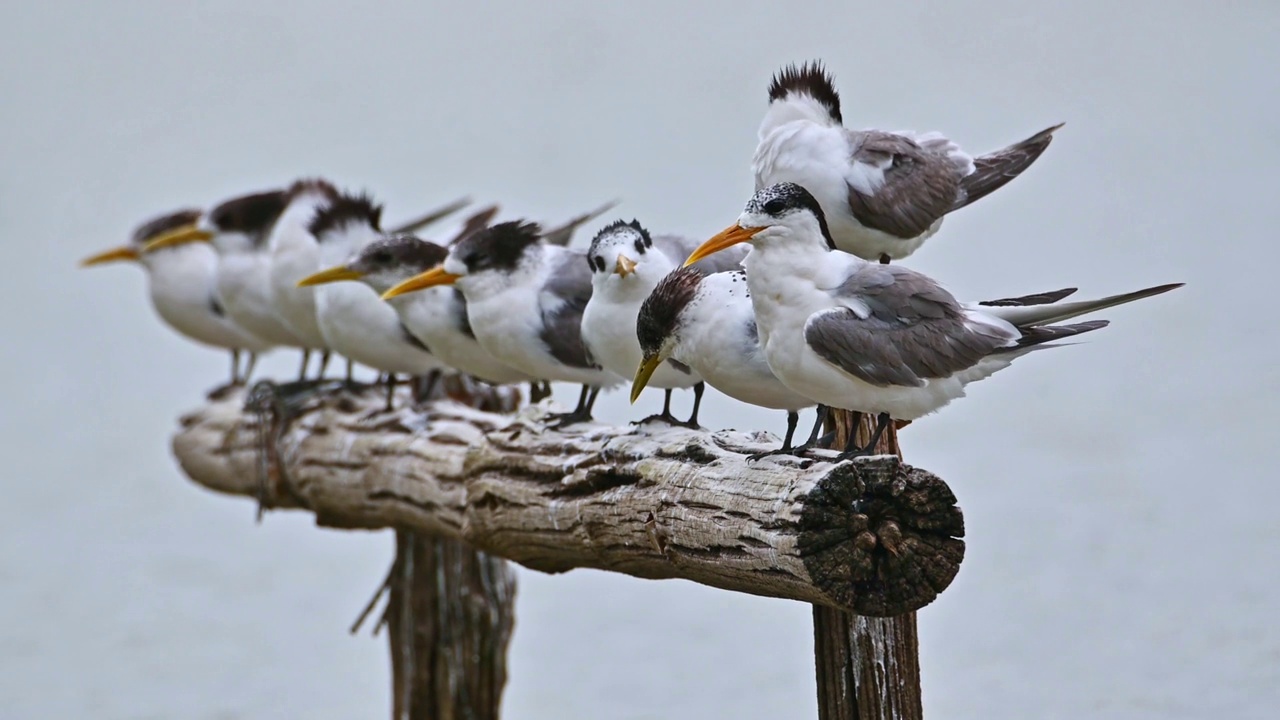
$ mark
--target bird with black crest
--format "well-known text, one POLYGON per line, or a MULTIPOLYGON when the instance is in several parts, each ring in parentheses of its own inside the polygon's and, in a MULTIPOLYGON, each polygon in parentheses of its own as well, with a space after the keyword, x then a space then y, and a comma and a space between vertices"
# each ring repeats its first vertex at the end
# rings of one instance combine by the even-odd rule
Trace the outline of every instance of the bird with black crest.
MULTIPOLYGON (((629 222, 617 220, 598 231, 586 253, 587 264, 591 270, 592 294, 582 316, 582 338, 593 359, 606 369, 624 378, 634 373, 643 358, 637 338, 637 318, 641 305, 663 278, 680 264, 699 244, 695 239, 672 234, 652 234, 634 218, 629 222)), ((665 391, 662 413, 643 419, 641 423, 655 420, 697 429, 699 409, 705 385, 698 373, 676 358, 669 358, 651 371, 647 384, 665 391), (672 390, 689 388, 694 390, 694 407, 687 421, 679 421, 670 413, 672 390)), ((713 272, 737 266, 746 252, 725 252, 704 260, 699 268, 706 272, 713 272)))
POLYGON ((757 191, 780 182, 793 182, 806 188, 821 204, 837 248, 868 260, 887 262, 908 257, 939 229, 945 215, 987 196, 1021 174, 1047 149, 1061 123, 1005 148, 975 158, 940 133, 891 132, 873 129, 849 130, 843 124, 841 100, 833 79, 818 60, 798 65, 789 65, 775 74, 768 88, 769 105, 759 129, 753 167, 757 191))
POLYGON ((168 234, 194 230, 202 214, 199 209, 183 209, 153 219, 139 226, 133 233, 129 243, 94 255, 83 260, 80 265, 87 267, 116 262, 131 262, 140 265, 146 272, 150 299, 157 313, 166 324, 181 335, 198 343, 230 351, 231 358, 231 383, 235 384, 247 379, 251 374, 256 354, 271 349, 271 343, 254 335, 229 317, 216 293, 217 254, 209 245, 200 243, 178 245, 146 250, 151 241, 168 234), (241 351, 250 354, 243 373, 240 368, 241 351))
POLYGON ((518 370, 544 380, 582 384, 582 390, 574 411, 557 416, 554 423, 558 428, 589 420, 599 389, 619 384, 623 379, 599 366, 590 356, 581 337, 581 317, 593 290, 584 251, 544 243, 540 225, 512 220, 474 234, 453 246, 441 265, 398 284, 383 294, 384 300, 437 286, 456 285, 465 297, 472 329, 479 344, 497 359, 518 370))
POLYGON ((329 348, 355 361, 388 374, 388 407, 390 409, 396 374, 433 377, 445 366, 422 341, 409 331, 392 308, 380 300, 377 293, 363 283, 340 281, 356 279, 355 274, 346 264, 348 259, 384 236, 380 228, 382 208, 367 195, 342 193, 328 205, 317 212, 309 227, 318 244, 321 270, 298 281, 300 287, 314 287, 318 324, 329 348))

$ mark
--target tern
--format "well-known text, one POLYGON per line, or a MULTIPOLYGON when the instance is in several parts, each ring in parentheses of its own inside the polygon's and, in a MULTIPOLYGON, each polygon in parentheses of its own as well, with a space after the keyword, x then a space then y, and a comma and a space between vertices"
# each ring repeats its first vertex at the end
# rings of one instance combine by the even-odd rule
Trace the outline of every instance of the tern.
MULTIPOLYGON (((591 357, 607 370, 622 377, 631 375, 642 360, 641 348, 637 339, 637 318, 641 305, 663 278, 680 264, 699 245, 696 240, 675 235, 653 235, 634 218, 630 223, 619 220, 601 229, 594 238, 587 253, 587 262, 591 270, 592 294, 582 316, 582 336, 591 357)), ((640 421, 659 420, 675 425, 697 428, 697 417, 704 388, 703 379, 679 359, 670 358, 654 367, 646 384, 665 390, 663 409, 660 414, 640 421), (672 389, 694 389, 694 405, 688 421, 677 421, 670 413, 672 389)), ((705 271, 712 272, 736 265, 745 253, 733 258, 731 252, 724 257, 716 257, 703 261, 705 271)))
POLYGON ((781 182, 795 182, 812 192, 822 206, 837 248, 866 259, 884 262, 906 258, 938 230, 945 215, 988 195, 1021 174, 1047 149, 1060 123, 1014 145, 974 158, 941 134, 845 129, 841 113, 840 98, 829 75, 818 61, 798 66, 789 65, 774 76, 769 88, 769 107, 760 126, 753 165, 757 190, 781 182))
MULTIPOLYGON (((267 243, 271 257, 269 273, 271 300, 278 318, 311 348, 325 348, 320 371, 321 376, 330 355, 317 317, 315 290, 298 286, 298 281, 320 270, 319 246, 309 227, 318 212, 336 200, 339 194, 335 186, 322 178, 296 180, 289 190, 286 208, 275 224, 267 243)), ((460 198, 399 226, 390 233, 407 233, 431 224, 461 209, 471 202, 468 198, 460 198)))
POLYGON ((185 209, 156 218, 138 227, 133 234, 130 244, 99 253, 82 261, 82 267, 121 261, 131 261, 140 264, 147 272, 150 298, 157 314, 178 333, 201 344, 229 350, 231 354, 231 383, 246 381, 252 371, 256 354, 269 349, 271 344, 238 325, 227 314, 216 294, 217 255, 211 247, 199 243, 150 251, 143 251, 152 240, 172 232, 194 229, 201 215, 201 210, 185 209), (239 371, 239 355, 242 350, 249 352, 249 361, 242 375, 239 371))
POLYGON ((593 290, 584 252, 542 242, 541 229, 536 223, 513 221, 498 224, 453 244, 442 265, 397 284, 382 295, 386 299, 437 286, 456 284, 466 299, 469 318, 478 343, 497 359, 539 380, 582 383, 582 392, 575 410, 558 417, 558 428, 591 419, 591 412, 600 388, 619 384, 623 379, 594 363, 581 340, 581 318, 593 290))
POLYGON ((299 280, 299 287, 315 286, 317 321, 329 348, 353 360, 391 375, 389 385, 393 388, 395 374, 426 375, 445 367, 423 342, 406 328, 393 308, 380 300, 377 293, 364 284, 338 281, 354 279, 345 263, 350 257, 383 237, 380 228, 382 208, 365 195, 340 194, 335 200, 317 212, 308 229, 318 242, 320 265, 329 267, 299 280))
POLYGON ((181 228, 152 240, 147 246, 147 251, 197 242, 211 243, 218 255, 216 282, 217 296, 231 318, 239 325, 274 345, 303 349, 303 375, 310 349, 322 349, 323 345, 311 346, 284 323, 273 302, 270 283, 271 256, 266 245, 273 228, 288 204, 289 196, 287 190, 272 190, 242 195, 222 202, 209 210, 194 228, 181 228))
POLYGON ((736 223, 701 245, 685 263, 746 241, 753 247, 743 263, 766 359, 774 374, 790 389, 823 405, 878 415, 877 429, 867 446, 846 451, 846 458, 870 453, 890 420, 913 420, 936 411, 964 394, 966 385, 1007 367, 1013 359, 1053 342, 1107 326, 1105 319, 1060 326, 1054 323, 1169 291, 1182 285, 1169 284, 1090 301, 1061 303, 1070 290, 984 304, 962 304, 931 278, 897 265, 876 264, 837 250, 820 203, 803 186, 783 182, 755 193, 736 223))
POLYGON ((739 270, 718 272, 706 275, 695 266, 675 270, 662 279, 641 306, 636 323, 637 337, 642 356, 632 384, 631 399, 633 403, 661 363, 674 359, 693 369, 712 387, 740 402, 787 412, 787 429, 782 446, 776 453, 800 453, 815 445, 825 410, 819 406, 817 421, 808 441, 794 449, 792 443, 800 410, 815 405, 812 400, 791 390, 780 382, 770 369, 761 346, 745 272, 739 270))

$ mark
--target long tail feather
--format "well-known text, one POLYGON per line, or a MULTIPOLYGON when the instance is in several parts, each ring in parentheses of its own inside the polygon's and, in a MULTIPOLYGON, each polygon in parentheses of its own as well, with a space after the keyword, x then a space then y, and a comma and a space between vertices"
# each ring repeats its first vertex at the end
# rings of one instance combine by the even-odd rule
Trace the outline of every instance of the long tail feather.
POLYGON ((462 197, 412 220, 401 224, 390 231, 391 234, 413 233, 434 223, 458 211, 472 202, 469 197, 462 197))
POLYGON ((1183 283, 1172 283, 1094 300, 1042 305, 984 307, 984 311, 1001 318, 1022 329, 1059 322, 1090 313, 1165 293, 1183 286, 1183 283))

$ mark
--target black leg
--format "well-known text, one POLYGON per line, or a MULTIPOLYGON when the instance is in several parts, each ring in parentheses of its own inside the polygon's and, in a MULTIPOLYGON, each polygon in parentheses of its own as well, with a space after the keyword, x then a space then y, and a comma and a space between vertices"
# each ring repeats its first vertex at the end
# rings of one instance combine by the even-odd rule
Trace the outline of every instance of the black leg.
POLYGON ((298 378, 301 381, 306 379, 306 374, 310 359, 311 353, 310 349, 303 349, 301 356, 301 365, 298 378))
POLYGON ((551 416, 552 423, 548 426, 553 429, 560 429, 575 424, 592 420, 592 410, 600 389, 587 385, 583 385, 578 404, 573 412, 551 416))
POLYGON ((705 382, 699 381, 693 388, 695 398, 692 412, 688 420, 683 424, 691 429, 700 429, 698 418, 702 398, 705 391, 705 382))
POLYGON ((786 451, 790 451, 795 432, 799 419, 799 413, 796 411, 788 411, 787 416, 787 430, 782 445, 781 450, 786 451))
POLYGON ((321 355, 320 364, 317 379, 323 379, 326 373, 331 357, 331 351, 326 348, 321 355))
POLYGON ((354 361, 349 358, 346 361, 346 366, 345 381, 348 386, 352 386, 354 383, 353 377, 354 367, 354 361))
POLYGON ((247 385, 252 375, 256 365, 257 356, 256 352, 248 352, 247 357, 247 361, 245 369, 241 379, 242 382, 247 385))
POLYGON ((394 398, 397 381, 397 377, 395 373, 387 373, 385 377, 386 387, 387 388, 386 397, 385 409, 388 413, 394 409, 394 398))
POLYGON ((240 364, 240 349, 233 349, 230 351, 231 361, 231 377, 230 384, 234 385, 240 382, 239 372, 240 364))
POLYGON ((529 385, 530 391, 530 404, 537 404, 551 395, 551 390, 550 383, 545 381, 530 381, 529 385))
POLYGON ((889 413, 883 412, 877 416, 877 422, 876 427, 869 442, 862 447, 852 447, 843 452, 839 457, 841 460, 872 455, 875 453, 875 449, 881 437, 891 421, 889 413))
POLYGON ((779 455, 789 455, 801 457, 809 450, 827 441, 827 437, 819 438, 819 433, 825 420, 827 412, 826 406, 818 405, 816 409, 816 419, 808 439, 805 443, 792 447, 790 444, 793 438, 794 431, 798 421, 798 412, 788 412, 788 429, 786 438, 781 448, 777 450, 749 455, 747 461, 754 461, 765 457, 779 455))
POLYGON ((420 400, 424 401, 432 399, 438 384, 443 375, 442 370, 432 370, 427 375, 423 376, 422 385, 418 396, 420 400))

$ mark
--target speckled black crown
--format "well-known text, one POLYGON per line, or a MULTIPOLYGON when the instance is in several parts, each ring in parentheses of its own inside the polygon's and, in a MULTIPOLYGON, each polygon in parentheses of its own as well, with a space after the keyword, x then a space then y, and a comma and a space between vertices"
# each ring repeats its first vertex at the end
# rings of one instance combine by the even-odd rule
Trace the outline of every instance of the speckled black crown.
POLYGON ((641 252, 645 248, 652 247, 653 241, 649 231, 635 219, 628 222, 620 219, 603 227, 594 237, 590 248, 593 252, 597 246, 598 242, 622 230, 629 230, 639 233, 643 248, 637 248, 641 252))
POLYGON ((782 182, 761 189, 754 194, 745 207, 746 212, 779 217, 795 210, 808 210, 815 215, 822 234, 829 248, 833 250, 837 249, 828 227, 824 212, 815 197, 805 188, 795 183, 782 182))
POLYGON ((319 210, 308 227, 309 232, 318 239, 338 231, 352 224, 362 223, 379 232, 382 209, 381 205, 375 203, 369 195, 364 193, 356 195, 341 193, 330 204, 319 210))
POLYGON ((409 270, 416 274, 435 267, 445 260, 448 252, 444 247, 409 234, 401 234, 383 238, 372 243, 362 250, 357 265, 366 266, 366 272, 388 267, 403 268, 409 270))
POLYGON ((136 244, 143 244, 163 234, 184 226, 196 223, 202 214, 199 209, 184 209, 152 219, 137 227, 132 234, 132 241, 136 244))
POLYGON ((770 103, 783 99, 794 93, 808 95, 823 105, 836 122, 843 123, 840 107, 840 100, 838 92, 835 88, 833 78, 825 69, 820 60, 815 60, 799 65, 789 64, 773 76, 769 89, 770 103))
POLYGON ((662 279, 642 305, 637 318, 637 337, 643 353, 648 356, 658 352, 664 342, 675 330, 683 310, 695 296, 703 275, 697 268, 685 267, 673 271, 662 279))
POLYGON ((528 248, 540 242, 542 229, 538 224, 524 221, 511 221, 497 224, 473 234, 454 245, 453 254, 464 263, 470 272, 489 270, 509 271, 515 269, 528 248))

